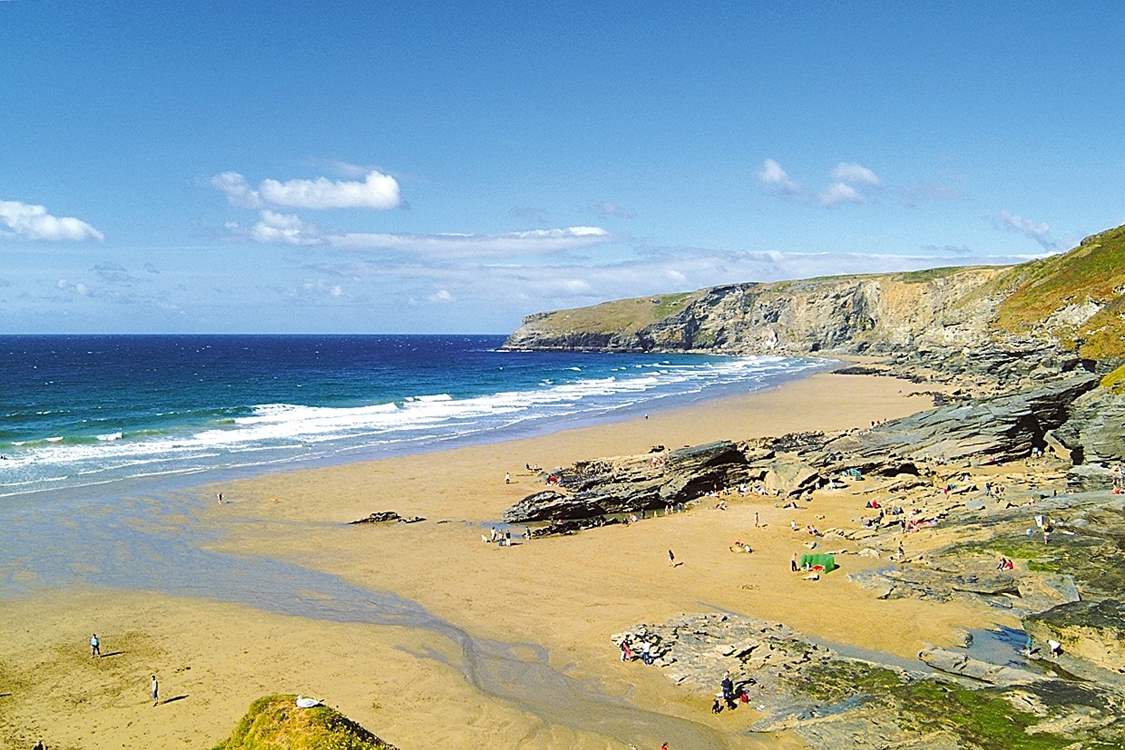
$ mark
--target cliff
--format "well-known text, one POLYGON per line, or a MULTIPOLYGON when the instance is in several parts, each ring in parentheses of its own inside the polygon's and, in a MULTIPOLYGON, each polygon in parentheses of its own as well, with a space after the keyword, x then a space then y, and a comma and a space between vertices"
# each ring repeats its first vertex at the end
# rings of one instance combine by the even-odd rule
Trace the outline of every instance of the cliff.
POLYGON ((691 292, 614 301, 588 307, 529 315, 504 345, 511 349, 584 349, 622 351, 677 350, 709 350, 740 353, 897 352, 924 349, 964 349, 1017 338, 1062 347, 1090 359, 1114 361, 1125 358, 1125 230, 1125 225, 1090 237, 1069 252, 1016 266, 945 268, 903 273, 829 277, 768 283, 740 283, 691 292))

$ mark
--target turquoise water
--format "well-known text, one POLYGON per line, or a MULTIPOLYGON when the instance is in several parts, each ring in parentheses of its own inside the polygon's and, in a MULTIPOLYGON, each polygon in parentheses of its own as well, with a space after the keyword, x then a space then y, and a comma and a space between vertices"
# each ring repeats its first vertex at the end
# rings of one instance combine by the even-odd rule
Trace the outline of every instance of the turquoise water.
POLYGON ((215 470, 255 470, 423 449, 440 444, 522 432, 544 431, 694 399, 762 388, 824 366, 822 360, 768 357, 498 351, 502 336, 4 336, 0 346, 0 497, 94 486, 147 477, 189 476, 215 470))

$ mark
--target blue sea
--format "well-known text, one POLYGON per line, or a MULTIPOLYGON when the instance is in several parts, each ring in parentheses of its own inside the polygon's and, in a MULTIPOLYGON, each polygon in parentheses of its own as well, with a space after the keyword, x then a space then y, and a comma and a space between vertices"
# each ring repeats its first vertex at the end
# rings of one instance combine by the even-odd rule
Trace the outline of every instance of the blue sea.
POLYGON ((0 497, 103 485, 146 477, 182 477, 210 472, 245 473, 420 450, 454 443, 536 433, 648 411, 657 407, 764 388, 826 366, 823 360, 771 357, 499 351, 502 336, 291 336, 194 335, 188 336, 0 336, 0 497))

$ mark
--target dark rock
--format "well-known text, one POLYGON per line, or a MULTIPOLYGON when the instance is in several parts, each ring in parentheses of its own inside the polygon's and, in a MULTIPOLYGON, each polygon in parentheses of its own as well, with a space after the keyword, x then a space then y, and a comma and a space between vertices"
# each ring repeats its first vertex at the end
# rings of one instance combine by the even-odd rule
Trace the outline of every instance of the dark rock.
POLYGON ((508 509, 503 516, 504 521, 510 523, 521 523, 555 519, 569 519, 588 518, 592 516, 603 515, 606 511, 596 503, 552 490, 547 490, 530 495, 508 509))
POLYGON ((760 459, 768 453, 749 451, 729 440, 680 449, 659 455, 649 454, 615 460, 586 461, 551 472, 558 478, 559 486, 572 494, 550 490, 530 495, 504 512, 504 520, 509 523, 590 518, 597 516, 653 510, 690 501, 715 490, 726 488, 747 480, 764 478, 766 468, 751 461, 760 459))
POLYGON ((373 512, 368 516, 349 522, 350 525, 365 524, 390 523, 394 522, 401 523, 417 523, 427 520, 420 516, 402 517, 397 512, 391 511, 373 512))
POLYGON ((1053 431, 1052 436, 1070 451, 1074 464, 1091 463, 1107 465, 1125 462, 1125 394, 1115 393, 1106 388, 1098 388, 1076 398, 1070 409, 1070 413, 1066 421, 1053 431))
POLYGON ((869 430, 850 433, 829 442, 817 462, 821 465, 864 468, 871 471, 902 460, 948 463, 975 461, 1003 462, 1023 458, 1045 445, 1044 435, 1067 421, 1069 405, 1080 395, 1097 386, 1097 376, 1080 373, 1032 390, 962 404, 939 407, 885 423, 869 430))

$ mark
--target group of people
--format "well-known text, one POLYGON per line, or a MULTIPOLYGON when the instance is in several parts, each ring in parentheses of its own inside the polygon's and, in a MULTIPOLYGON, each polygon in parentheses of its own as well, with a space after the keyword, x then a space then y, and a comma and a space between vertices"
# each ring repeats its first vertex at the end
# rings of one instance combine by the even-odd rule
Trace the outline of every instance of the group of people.
POLYGON ((716 696, 711 708, 712 713, 716 714, 721 713, 724 709, 724 702, 726 708, 730 710, 737 708, 738 703, 749 703, 749 696, 745 689, 741 687, 736 688, 736 686, 729 671, 725 673, 720 685, 721 690, 719 696, 716 696), (720 697, 722 701, 720 704, 720 697))
MULTIPOLYGON (((512 536, 510 528, 502 531, 496 527, 494 525, 487 536, 482 535, 482 540, 486 543, 494 543, 501 547, 508 547, 512 546, 512 536)), ((530 539, 530 529, 525 531, 525 539, 530 539)))
POLYGON ((646 639, 639 642, 639 654, 637 649, 633 648, 628 639, 623 639, 620 644, 620 658, 622 662, 637 660, 638 658, 647 666, 653 664, 656 657, 655 651, 656 645, 651 641, 646 639))

